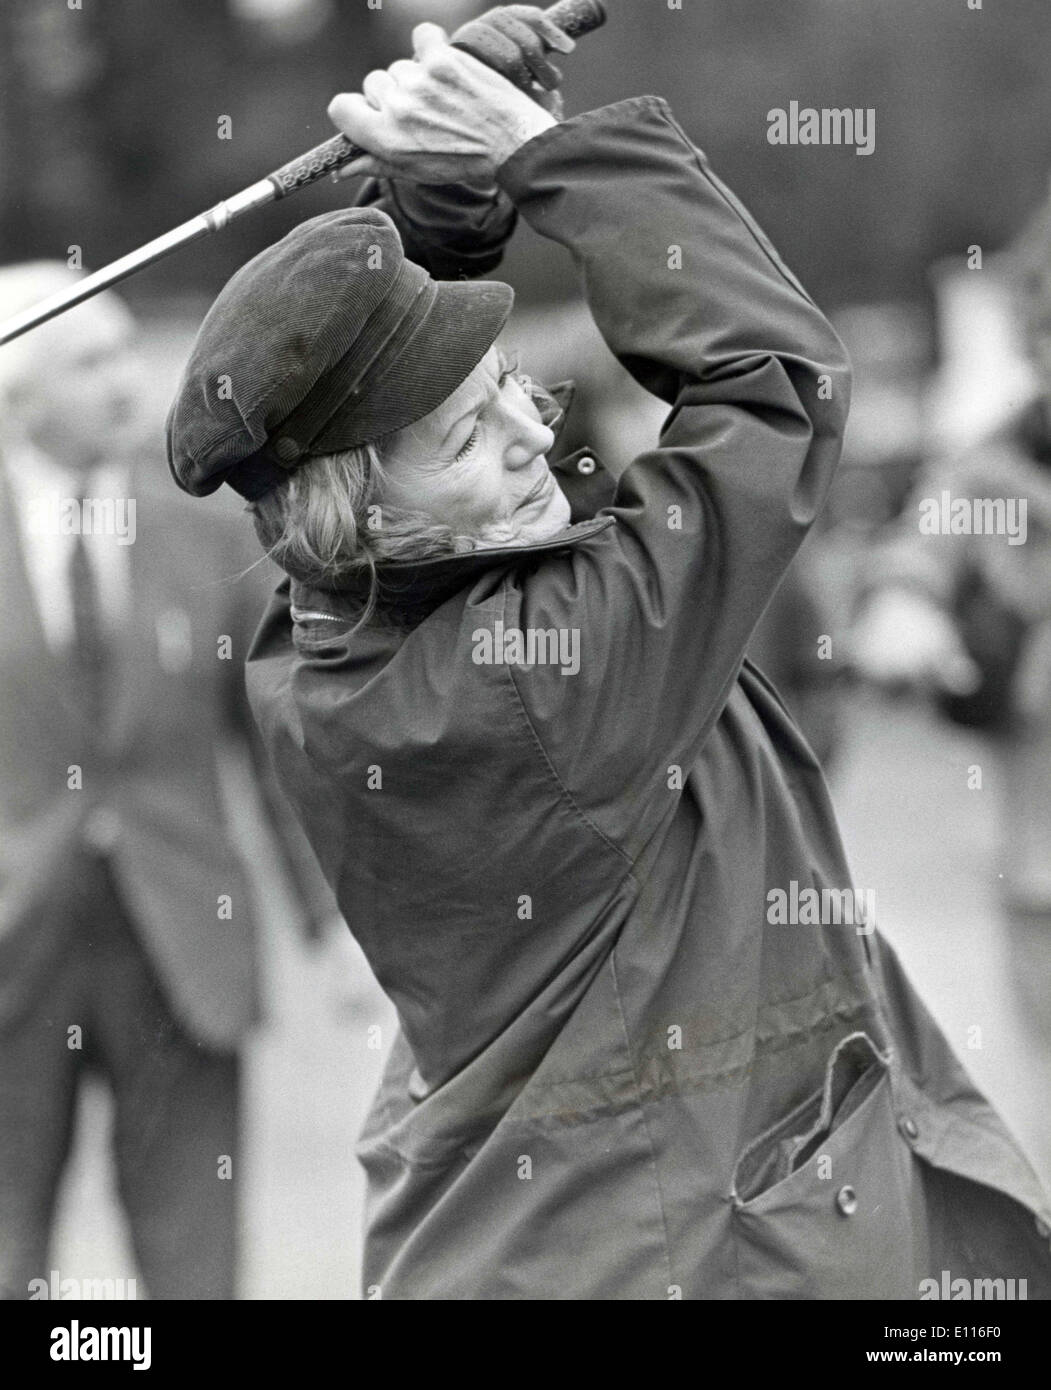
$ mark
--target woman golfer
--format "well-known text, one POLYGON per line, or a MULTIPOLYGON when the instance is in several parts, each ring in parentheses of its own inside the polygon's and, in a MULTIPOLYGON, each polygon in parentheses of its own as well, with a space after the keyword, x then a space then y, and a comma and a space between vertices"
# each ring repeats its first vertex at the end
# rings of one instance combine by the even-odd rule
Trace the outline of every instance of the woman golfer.
MULTIPOLYGON (((1030 1299, 1051 1293, 1051 1210, 1023 1156, 923 1009, 854 890, 822 774, 776 691, 744 657, 751 633, 823 502, 848 412, 849 364, 826 320, 658 97, 636 97, 562 121, 425 24, 415 30, 415 54, 331 105, 335 123, 370 154, 374 204, 314 218, 243 267, 205 319, 168 424, 171 465, 181 487, 200 496, 227 482, 248 500, 263 547, 286 570, 248 658, 249 697, 280 776, 349 924, 396 1008, 400 1028, 358 1151, 369 1178, 364 1284, 370 1297, 427 1299, 924 1298, 932 1281, 1026 1279, 1030 1299), (507 285, 463 277, 495 267, 516 215, 573 255, 597 329, 624 366, 670 409, 661 437, 613 483, 590 452, 556 462, 556 412, 493 346, 513 302, 507 285)), ((528 57, 558 44, 516 6, 528 57)))

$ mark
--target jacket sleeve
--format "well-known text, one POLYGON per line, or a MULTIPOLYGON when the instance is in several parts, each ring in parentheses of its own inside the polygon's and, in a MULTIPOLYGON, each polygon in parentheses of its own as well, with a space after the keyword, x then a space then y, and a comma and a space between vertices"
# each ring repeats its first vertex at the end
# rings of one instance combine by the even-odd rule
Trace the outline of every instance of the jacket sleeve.
POLYGON ((363 184, 355 205, 374 207, 388 214, 394 221, 409 259, 422 266, 436 279, 473 278, 489 274, 501 263, 504 249, 517 224, 517 211, 507 195, 495 187, 488 190, 452 185, 418 185, 404 180, 369 179, 363 184))
POLYGON ((688 771, 732 691, 751 633, 821 506, 838 459, 849 402, 849 362, 837 336, 753 220, 713 172, 659 98, 641 96, 571 119, 526 143, 499 170, 499 181, 535 230, 567 247, 578 266, 591 314, 611 350, 644 387, 672 407, 657 444, 628 465, 608 513, 616 524, 511 583, 504 622, 522 629, 578 629, 580 666, 574 675, 556 665, 510 668, 524 706, 555 772, 579 805, 620 842, 644 829, 643 805, 667 800, 670 765, 688 771))

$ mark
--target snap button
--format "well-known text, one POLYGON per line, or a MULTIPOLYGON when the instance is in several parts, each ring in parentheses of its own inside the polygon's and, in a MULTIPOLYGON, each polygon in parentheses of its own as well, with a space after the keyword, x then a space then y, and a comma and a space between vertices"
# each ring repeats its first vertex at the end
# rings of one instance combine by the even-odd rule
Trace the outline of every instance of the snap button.
POLYGON ((83 837, 87 844, 98 852, 102 853, 110 851, 119 839, 121 828, 120 818, 116 812, 106 807, 97 807, 90 812, 84 824, 83 837))
POLYGON ((592 457, 585 455, 579 459, 577 464, 578 472, 585 475, 589 475, 594 473, 597 467, 596 462, 592 457))
POLYGON ((918 1137, 919 1133, 918 1127, 910 1117, 906 1116, 899 1119, 899 1128, 901 1133, 911 1142, 915 1141, 918 1137))
POLYGON ((856 1191, 848 1184, 840 1189, 836 1197, 836 1205, 841 1214, 850 1217, 857 1211, 858 1201, 856 1191))
POLYGON ((281 437, 274 443, 274 451, 280 461, 287 464, 294 463, 300 456, 302 452, 301 446, 294 440, 288 437, 281 437))
POLYGON ((1038 1216, 1035 1222, 1037 1234, 1042 1238, 1051 1238, 1051 1228, 1038 1216))

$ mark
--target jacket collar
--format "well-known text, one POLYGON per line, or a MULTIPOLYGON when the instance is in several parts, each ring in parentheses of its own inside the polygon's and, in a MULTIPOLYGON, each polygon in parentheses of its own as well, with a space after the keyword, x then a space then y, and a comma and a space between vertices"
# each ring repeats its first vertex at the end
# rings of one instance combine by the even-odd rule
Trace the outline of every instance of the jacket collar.
MULTIPOLYGON (((564 552, 615 524, 614 517, 594 515, 613 501, 617 482, 594 451, 586 446, 550 464, 571 507, 571 525, 551 538, 531 544, 491 548, 422 560, 387 562, 376 567, 382 593, 400 608, 434 607, 485 571, 538 556, 564 552)), ((335 616, 358 607, 368 593, 366 579, 331 590, 312 588, 293 580, 290 591, 293 616, 299 611, 335 616)), ((564 411, 556 431, 556 446, 575 393, 575 383, 569 380, 548 389, 564 411)))

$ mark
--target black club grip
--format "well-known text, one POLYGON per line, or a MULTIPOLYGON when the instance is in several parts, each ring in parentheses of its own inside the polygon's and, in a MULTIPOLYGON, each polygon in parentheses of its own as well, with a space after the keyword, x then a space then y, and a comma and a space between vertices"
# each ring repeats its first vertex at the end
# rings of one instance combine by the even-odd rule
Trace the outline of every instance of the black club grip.
MULTIPOLYGON (((267 176, 279 199, 317 181, 365 153, 341 134, 332 137, 294 159, 267 176)), ((562 0, 546 10, 547 16, 574 40, 593 31, 606 23, 606 12, 600 0, 562 0)), ((531 85, 532 75, 524 67, 518 85, 527 88, 531 85)))

